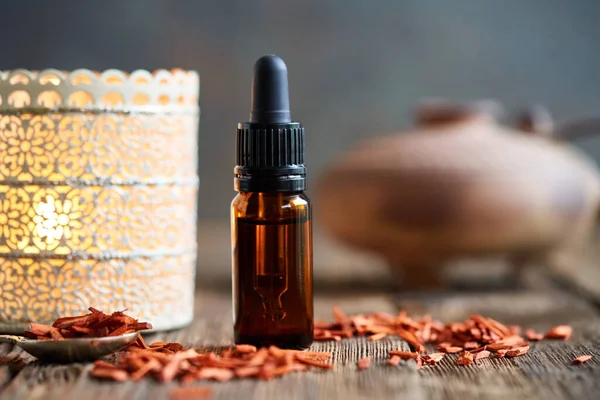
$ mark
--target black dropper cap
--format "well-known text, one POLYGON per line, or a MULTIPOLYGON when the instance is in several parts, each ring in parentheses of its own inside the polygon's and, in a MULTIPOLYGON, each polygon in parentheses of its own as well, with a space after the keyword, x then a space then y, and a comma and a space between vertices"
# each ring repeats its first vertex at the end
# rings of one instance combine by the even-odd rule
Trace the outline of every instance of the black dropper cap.
POLYGON ((299 122, 292 122, 290 114, 287 68, 283 60, 274 55, 266 55, 257 60, 254 67, 250 117, 248 122, 238 124, 235 174, 234 187, 237 192, 291 192, 305 190, 304 141, 304 129, 299 122))

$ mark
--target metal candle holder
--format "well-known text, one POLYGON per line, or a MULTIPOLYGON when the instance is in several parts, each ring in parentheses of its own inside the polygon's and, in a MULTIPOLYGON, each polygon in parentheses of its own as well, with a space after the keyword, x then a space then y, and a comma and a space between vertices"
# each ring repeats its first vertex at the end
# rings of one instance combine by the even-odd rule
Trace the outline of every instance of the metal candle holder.
POLYGON ((0 72, 0 331, 19 333, 32 321, 48 323, 62 316, 84 314, 90 305, 107 312, 126 309, 130 315, 152 323, 157 330, 176 328, 188 324, 193 316, 196 252, 197 140, 199 80, 196 72, 179 70, 137 71, 130 74, 114 69, 100 73, 82 69, 69 72, 48 69, 41 71, 16 70, 0 72))

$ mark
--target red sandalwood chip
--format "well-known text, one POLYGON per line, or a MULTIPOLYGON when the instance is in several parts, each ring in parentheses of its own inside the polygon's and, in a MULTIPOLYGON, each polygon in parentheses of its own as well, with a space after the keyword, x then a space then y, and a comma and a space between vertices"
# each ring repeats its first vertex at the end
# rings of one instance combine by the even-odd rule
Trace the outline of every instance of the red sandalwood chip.
MULTIPOLYGON (((334 308, 334 322, 315 322, 314 339, 340 341, 344 338, 363 337, 372 342, 390 336, 396 336, 405 341, 415 351, 391 350, 387 361, 388 365, 397 366, 404 360, 415 360, 417 369, 427 366, 434 366, 445 357, 455 357, 458 365, 467 366, 478 360, 489 358, 492 353, 497 357, 517 357, 526 354, 530 349, 528 340, 557 339, 566 340, 572 335, 572 328, 566 324, 554 327, 543 335, 530 329, 524 330, 524 337, 520 336, 521 327, 503 324, 492 318, 474 314, 464 321, 444 324, 427 316, 418 319, 410 318, 404 310, 395 315, 381 312, 351 316, 345 313, 339 308, 334 308), (426 346, 437 348, 437 353, 424 354, 426 346), (460 353, 457 357, 447 354, 460 353)), ((251 378, 269 380, 286 374, 314 369, 332 370, 331 353, 279 349, 274 346, 263 348, 241 344, 219 352, 199 353, 192 349, 185 350, 180 343, 155 342, 149 345, 140 337, 120 353, 115 364, 99 361, 94 364, 92 375, 98 378, 119 381, 150 378, 163 383, 177 380, 186 383, 202 380, 213 380, 223 382, 233 379, 251 378)), ((90 307, 91 313, 84 316, 60 318, 51 326, 32 324, 28 334, 41 340, 47 340, 74 335, 102 334, 109 335, 137 329, 148 328, 149 324, 139 322, 121 312, 116 312, 110 316, 90 307)), ((357 361, 357 370, 370 368, 373 360, 368 356, 357 361)), ((583 355, 573 359, 573 364, 585 363, 591 359, 591 355, 583 355)))
POLYGON ((560 325, 550 329, 544 336, 544 338, 548 339, 552 339, 567 340, 569 339, 572 333, 572 329, 570 326, 566 325, 560 325))
POLYGON ((574 364, 581 364, 585 363, 591 359, 592 359, 592 356, 590 355, 584 355, 577 357, 571 362, 574 364))
POLYGON ((364 357, 357 362, 357 367, 359 370, 363 370, 369 368, 371 364, 371 358, 369 357, 364 357))

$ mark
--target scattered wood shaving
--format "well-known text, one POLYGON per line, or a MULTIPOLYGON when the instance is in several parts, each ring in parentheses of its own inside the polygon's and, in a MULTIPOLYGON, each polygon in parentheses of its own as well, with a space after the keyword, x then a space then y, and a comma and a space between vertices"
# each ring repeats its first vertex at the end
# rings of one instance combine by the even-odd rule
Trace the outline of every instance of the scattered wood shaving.
POLYGON ((257 348, 255 346, 251 345, 241 344, 239 344, 235 346, 236 351, 239 353, 255 353, 257 352, 257 348))
POLYGON ((427 355, 427 357, 431 360, 437 363, 443 359, 445 355, 444 353, 432 353, 427 355))
POLYGON ((377 341, 386 337, 387 335, 388 337, 388 333, 384 332, 383 332, 370 336, 368 340, 371 341, 377 341))
POLYGON ((506 355, 506 357, 511 357, 509 358, 520 356, 527 353, 530 347, 531 346, 527 345, 525 346, 517 347, 507 350, 506 355))
MULTIPOLYGON (((497 357, 517 357, 529 352, 529 340, 556 339, 568 340, 573 332, 569 325, 556 326, 543 335, 529 329, 524 332, 525 338, 520 336, 521 328, 517 326, 507 326, 491 318, 475 315, 464 321, 445 324, 426 316, 420 319, 411 319, 404 310, 395 315, 380 312, 348 316, 338 307, 333 310, 334 322, 330 323, 320 321, 315 323, 314 339, 339 341, 343 338, 367 336, 369 341, 376 341, 393 334, 407 342, 414 351, 390 350, 388 364, 396 367, 403 360, 415 360, 417 369, 438 364, 447 354, 461 353, 456 359, 458 365, 467 366, 478 360, 488 358, 493 354, 497 357), (424 354, 426 345, 436 345, 437 353, 424 354)), ((316 368, 327 370, 332 369, 331 353, 280 349, 274 346, 263 348, 241 344, 219 352, 198 353, 193 349, 186 350, 178 343, 157 342, 147 345, 140 334, 137 339, 118 355, 116 365, 99 360, 95 363, 91 373, 94 377, 116 381, 137 380, 147 377, 163 383, 179 380, 184 384, 200 380, 213 380, 223 382, 233 379, 251 378, 268 380, 294 372, 304 371, 316 368)), ((32 324, 30 331, 37 337, 42 336, 47 339, 73 331, 80 335, 86 335, 97 331, 97 321, 120 321, 121 325, 101 324, 106 334, 123 331, 123 323, 127 329, 142 329, 145 325, 119 312, 109 316, 91 308, 92 313, 85 316, 59 319, 51 326, 32 324)), ((364 357, 357 361, 357 370, 370 368, 372 361, 371 357, 364 357)), ((573 360, 574 365, 587 362, 592 356, 584 355, 573 360)), ((189 395, 183 390, 178 396, 189 395)), ((201 394, 204 388, 197 388, 201 394)))
POLYGON ((473 362, 473 355, 472 353, 468 351, 464 351, 458 358, 457 360, 457 364, 460 365, 467 366, 472 364, 473 362))
POLYGON ((525 338, 531 341, 538 341, 544 339, 544 334, 535 332, 533 329, 527 329, 525 332, 525 338))
POLYGON ((552 328, 547 332, 544 336, 545 339, 549 339, 568 340, 570 337, 572 333, 572 327, 571 327, 567 325, 560 325, 552 328))
POLYGON ((392 355, 388 361, 388 364, 393 366, 397 366, 402 360, 402 358, 400 356, 396 355, 392 355))
POLYGON ((205 398, 212 396, 212 390, 207 387, 176 387, 171 390, 169 394, 171 400, 191 400, 205 398))
POLYGON ((129 375, 126 371, 114 368, 105 368, 107 367, 100 368, 96 368, 95 366, 91 373, 92 376, 101 379, 105 379, 122 382, 129 380, 129 375))
POLYGON ((358 360, 357 365, 358 370, 363 370, 369 368, 371 364, 371 357, 365 357, 358 360))
POLYGON ((419 357, 419 359, 423 365, 434 365, 436 364, 444 358, 445 354, 443 353, 433 353, 429 354, 426 354, 419 357))
POLYGON ((467 350, 473 350, 478 348, 479 347, 479 343, 475 341, 471 341, 473 342, 465 342, 463 346, 464 349, 467 350))
POLYGON ((439 344, 438 344, 436 348, 439 351, 445 351, 446 349, 447 348, 451 346, 451 343, 447 342, 443 342, 439 344))
POLYGON ((32 322, 29 330, 24 331, 24 336, 28 338, 40 340, 62 340, 71 338, 94 337, 102 337, 119 335, 152 329, 152 324, 145 322, 141 322, 127 315, 122 311, 116 311, 109 315, 90 306, 88 315, 58 318, 51 326, 32 322))
POLYGON ((489 358, 490 354, 491 354, 490 351, 484 350, 481 351, 476 353, 475 352, 474 360, 476 361, 482 359, 489 358))
POLYGON ((95 362, 92 371, 92 376, 103 379, 123 381, 129 379, 136 380, 146 376, 150 377, 157 381, 165 383, 178 379, 185 383, 201 380, 213 380, 224 382, 236 378, 257 378, 266 380, 293 372, 306 370, 310 368, 332 369, 333 365, 325 362, 331 358, 331 353, 319 352, 306 352, 295 350, 286 350, 275 347, 257 349, 253 346, 245 345, 239 345, 217 354, 215 352, 199 353, 193 349, 183 350, 183 346, 175 343, 154 343, 147 347, 141 339, 136 346, 129 347, 126 351, 119 353, 118 361, 114 365, 101 360, 95 362))
POLYGON ((505 325, 495 319, 474 314, 464 321, 444 324, 427 315, 419 319, 410 318, 403 309, 396 315, 380 312, 350 316, 344 313, 341 309, 336 307, 333 312, 334 323, 318 322, 315 326, 315 340, 339 340, 343 337, 355 337, 368 336, 372 342, 391 335, 396 335, 408 343, 414 352, 391 350, 388 365, 398 365, 402 359, 415 359, 418 369, 425 365, 434 365, 440 360, 436 354, 424 354, 426 345, 433 343, 441 354, 461 353, 457 360, 459 365, 468 365, 477 360, 488 358, 493 354, 498 358, 524 356, 529 350, 529 340, 558 339, 566 340, 572 335, 572 328, 567 325, 556 326, 543 335, 529 328, 523 332, 525 337, 521 336, 522 328, 516 325, 505 325))
POLYGON ((592 355, 581 355, 583 356, 579 356, 574 359, 573 358, 572 364, 574 364, 576 365, 585 363, 591 359, 592 359, 592 355))
POLYGON ((450 354, 451 353, 457 353, 463 351, 463 347, 449 346, 444 349, 445 352, 450 354))
POLYGON ((393 356, 397 356, 401 358, 402 359, 417 359, 419 356, 419 354, 415 352, 409 352, 397 350, 392 350, 388 353, 393 356))

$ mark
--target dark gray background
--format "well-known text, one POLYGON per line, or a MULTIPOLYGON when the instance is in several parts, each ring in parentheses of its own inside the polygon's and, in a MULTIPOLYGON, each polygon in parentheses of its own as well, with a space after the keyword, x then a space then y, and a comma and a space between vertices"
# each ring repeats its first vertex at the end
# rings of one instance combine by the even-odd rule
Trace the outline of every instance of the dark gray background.
MULTIPOLYGON (((410 124, 410 112, 416 101, 425 96, 440 96, 466 100, 492 96, 502 101, 509 110, 536 102, 545 103, 559 120, 600 112, 600 0, 520 0, 498 1, 471 0, 453 1, 414 0, 408 1, 327 0, 191 1, 162 0, 60 1, 2 1, 0 9, 0 35, 2 42, 0 69, 27 68, 149 69, 178 67, 197 70, 201 76, 200 171, 201 177, 200 218, 226 218, 233 193, 234 137, 236 122, 247 119, 253 61, 265 53, 277 53, 289 64, 293 117, 302 121, 307 129, 307 160, 311 181, 316 178, 330 159, 360 137, 400 129, 410 124)), ((594 154, 600 157, 600 147, 592 140, 580 142, 594 154)))

